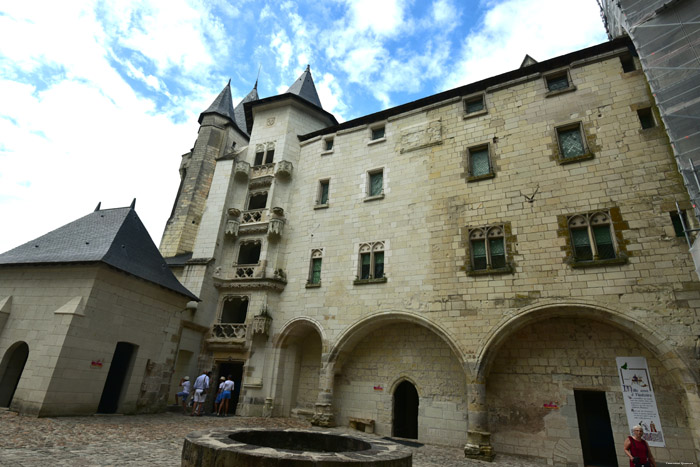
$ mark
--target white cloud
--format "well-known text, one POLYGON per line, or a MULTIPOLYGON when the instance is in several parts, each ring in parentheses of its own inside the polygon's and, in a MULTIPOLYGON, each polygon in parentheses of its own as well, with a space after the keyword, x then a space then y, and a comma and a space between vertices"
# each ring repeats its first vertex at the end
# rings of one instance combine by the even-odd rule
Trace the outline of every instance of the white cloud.
POLYGON ((397 33, 400 29, 404 22, 404 14, 405 2, 400 0, 348 0, 348 6, 350 7, 352 22, 352 28, 359 32, 371 31, 373 33, 380 36, 391 36, 397 33))
POLYGON ((333 74, 327 72, 322 75, 320 80, 316 80, 315 83, 319 98, 325 110, 334 114, 341 123, 347 119, 344 116, 348 110, 347 106, 343 101, 343 94, 342 87, 333 74))
POLYGON ((293 51, 292 45, 285 31, 281 30, 274 34, 270 42, 270 46, 276 53, 276 63, 279 68, 286 70, 289 66, 293 51))
MULTIPOLYGON (((46 3, 41 9, 16 7, 0 16, 0 125, 0 211, 4 218, 13 220, 19 227, 6 230, 0 238, 0 252, 19 245, 90 212, 100 200, 104 207, 127 206, 135 196, 138 200, 137 210, 157 244, 177 188, 180 155, 190 147, 196 134, 196 114, 190 114, 185 125, 172 124, 167 111, 156 115, 154 102, 138 96, 113 67, 108 35, 89 5, 46 3)), ((131 75, 157 90, 162 86, 158 77, 145 73, 139 64, 128 62, 128 70, 131 75)), ((186 113, 191 104, 183 97, 178 97, 183 109, 186 113)))
POLYGON ((562 11, 562 2, 558 0, 508 0, 497 3, 492 2, 482 24, 463 39, 459 63, 443 82, 442 89, 448 89, 518 68, 526 53, 540 61, 607 40, 601 24, 598 5, 594 2, 566 2, 565 12, 562 11))

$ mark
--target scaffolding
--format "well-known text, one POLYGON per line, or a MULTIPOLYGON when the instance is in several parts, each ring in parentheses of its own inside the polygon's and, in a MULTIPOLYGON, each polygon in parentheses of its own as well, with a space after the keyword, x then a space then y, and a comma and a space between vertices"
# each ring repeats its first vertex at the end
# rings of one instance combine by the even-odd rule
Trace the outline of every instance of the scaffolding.
MULTIPOLYGON (((700 164, 700 2, 696 0, 598 0, 608 35, 611 39, 627 34, 634 44, 671 144, 677 164, 690 197, 695 216, 700 220, 700 183, 698 175, 700 164)), ((690 249, 698 271, 700 267, 700 241, 690 249)), ((690 245, 691 243, 689 234, 695 230, 683 225, 690 245)))

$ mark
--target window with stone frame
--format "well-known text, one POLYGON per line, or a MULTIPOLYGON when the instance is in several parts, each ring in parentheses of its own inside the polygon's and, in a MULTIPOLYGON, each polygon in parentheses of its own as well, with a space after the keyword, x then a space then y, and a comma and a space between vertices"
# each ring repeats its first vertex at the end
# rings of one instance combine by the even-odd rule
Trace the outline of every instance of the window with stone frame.
POLYGON ((329 202, 329 197, 330 179, 319 180, 317 191, 316 200, 316 206, 319 207, 328 206, 329 202))
POLYGON ((267 204, 268 193, 265 190, 260 192, 254 192, 249 194, 247 205, 247 210, 257 210, 266 208, 267 204))
POLYGON ((385 127, 386 126, 382 125, 380 126, 376 126, 371 128, 370 131, 370 141, 374 141, 386 138, 385 137, 385 127))
POLYGON ((332 137, 326 137, 323 141, 323 151, 326 152, 330 152, 333 150, 334 144, 334 138, 332 137))
POLYGON ((321 275, 323 255, 323 249, 315 249, 311 251, 311 256, 309 270, 309 274, 307 282, 307 286, 313 287, 314 286, 321 286, 321 275))
POLYGON ((545 75, 544 78, 547 90, 546 96, 548 97, 575 90, 576 88, 573 84, 568 70, 561 70, 545 75))
POLYGON ((275 147, 274 143, 256 144, 256 151, 255 155, 254 166, 259 166, 263 165, 272 164, 274 160, 275 147))
POLYGON ((261 246, 262 246, 261 241, 257 240, 253 240, 249 241, 242 241, 239 246, 239 249, 237 263, 239 265, 256 265, 260 262, 261 246))
POLYGON ((481 94, 474 96, 468 96, 463 99, 464 113, 464 117, 467 118, 473 116, 482 115, 487 113, 485 94, 481 92, 481 94))
POLYGON ((576 122, 569 124, 563 125, 555 128, 555 133, 557 148, 557 158, 560 164, 570 163, 594 158, 588 146, 581 122, 576 122))
POLYGON ((246 322, 247 313, 249 302, 249 298, 246 296, 239 296, 225 296, 222 303, 219 321, 221 323, 226 323, 241 324, 246 322))
POLYGON ((366 199, 375 199, 380 198, 384 196, 384 169, 375 169, 367 172, 366 199))
POLYGON ((487 273, 510 272, 511 268, 507 259, 506 238, 504 225, 500 224, 473 228, 469 229, 469 246, 471 262, 470 267, 471 273, 487 273))
POLYGON ((569 217, 568 222, 568 227, 570 235, 573 254, 573 261, 577 263, 597 261, 612 260, 618 258, 616 243, 610 216, 610 213, 606 211, 597 211, 592 213, 578 214, 569 217))
POLYGON ((385 259, 385 246, 383 241, 363 243, 359 245, 358 262, 358 271, 355 283, 382 282, 386 282, 386 277, 384 273, 385 259))
POLYGON ((469 182, 492 178, 495 176, 491 159, 490 146, 487 142, 486 144, 471 147, 466 150, 467 180, 469 182))

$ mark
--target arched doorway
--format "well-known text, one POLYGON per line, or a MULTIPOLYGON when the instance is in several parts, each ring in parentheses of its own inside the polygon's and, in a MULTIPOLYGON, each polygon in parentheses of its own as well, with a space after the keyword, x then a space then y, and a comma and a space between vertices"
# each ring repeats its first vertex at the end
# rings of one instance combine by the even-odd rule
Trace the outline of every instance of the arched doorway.
POLYGON ((403 438, 418 439, 418 414, 419 400, 418 393, 414 385, 404 379, 396 388, 393 397, 393 436, 403 438))
POLYGON ((114 353, 98 408, 98 413, 115 413, 118 408, 121 396, 125 387, 137 346, 126 342, 118 342, 114 353))
POLYGON ((276 414, 298 418, 304 418, 310 420, 314 414, 314 408, 319 392, 319 380, 321 368, 321 359, 323 344, 320 328, 316 324, 306 320, 298 320, 289 324, 283 331, 278 345, 281 349, 277 375, 278 382, 282 403, 276 414))
POLYGON ((4 367, 2 378, 0 378, 0 407, 9 407, 11 403, 20 379, 29 354, 29 347, 24 341, 16 344, 7 351, 2 367, 4 367))

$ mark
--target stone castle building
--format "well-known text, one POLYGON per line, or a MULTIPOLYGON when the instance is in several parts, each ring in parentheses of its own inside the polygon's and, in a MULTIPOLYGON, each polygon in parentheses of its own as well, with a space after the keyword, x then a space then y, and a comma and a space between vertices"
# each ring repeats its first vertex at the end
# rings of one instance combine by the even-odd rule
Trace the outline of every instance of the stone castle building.
POLYGON ((466 455, 487 458, 498 452, 544 457, 554 464, 582 465, 612 443, 609 461, 626 461, 619 445, 629 431, 615 358, 646 357, 667 445, 655 450, 659 460, 694 462, 699 460, 700 418, 698 337, 700 288, 678 221, 690 204, 647 85, 629 41, 620 39, 539 63, 528 57, 520 69, 340 124, 322 108, 308 68, 285 94, 260 99, 255 88, 234 109, 228 85, 200 117, 200 130, 192 150, 181 158, 182 182, 160 248, 179 280, 203 301, 185 312, 172 387, 181 375, 210 367, 222 374, 234 373, 239 383, 237 414, 308 417, 316 425, 349 424, 424 442, 465 446, 466 455), (591 418, 603 418, 605 436, 591 418))
MULTIPOLYGON (((691 206, 653 100, 629 39, 619 39, 539 63, 528 57, 517 70, 342 123, 323 110, 308 67, 286 93, 260 99, 256 87, 234 108, 228 84, 199 119, 200 129, 192 150, 181 157, 181 184, 159 249, 186 291, 160 290, 158 300, 140 298, 167 310, 179 309, 175 320, 149 314, 149 323, 167 323, 168 346, 151 350, 157 362, 175 361, 169 387, 174 394, 180 376, 206 369, 235 376, 238 415, 307 417, 317 425, 349 424, 387 436, 413 438, 421 442, 463 446, 468 456, 489 459, 497 452, 539 457, 554 465, 627 462, 620 445, 629 431, 616 357, 645 357, 666 442, 654 452, 661 462, 699 462, 700 445, 700 287, 685 239, 676 226, 691 206)), ((19 302, 0 293, 0 332, 9 325, 19 302)), ((118 274, 97 263, 93 272, 76 269, 76 274, 118 274)), ((3 363, 15 349, 0 347, 3 363)))

